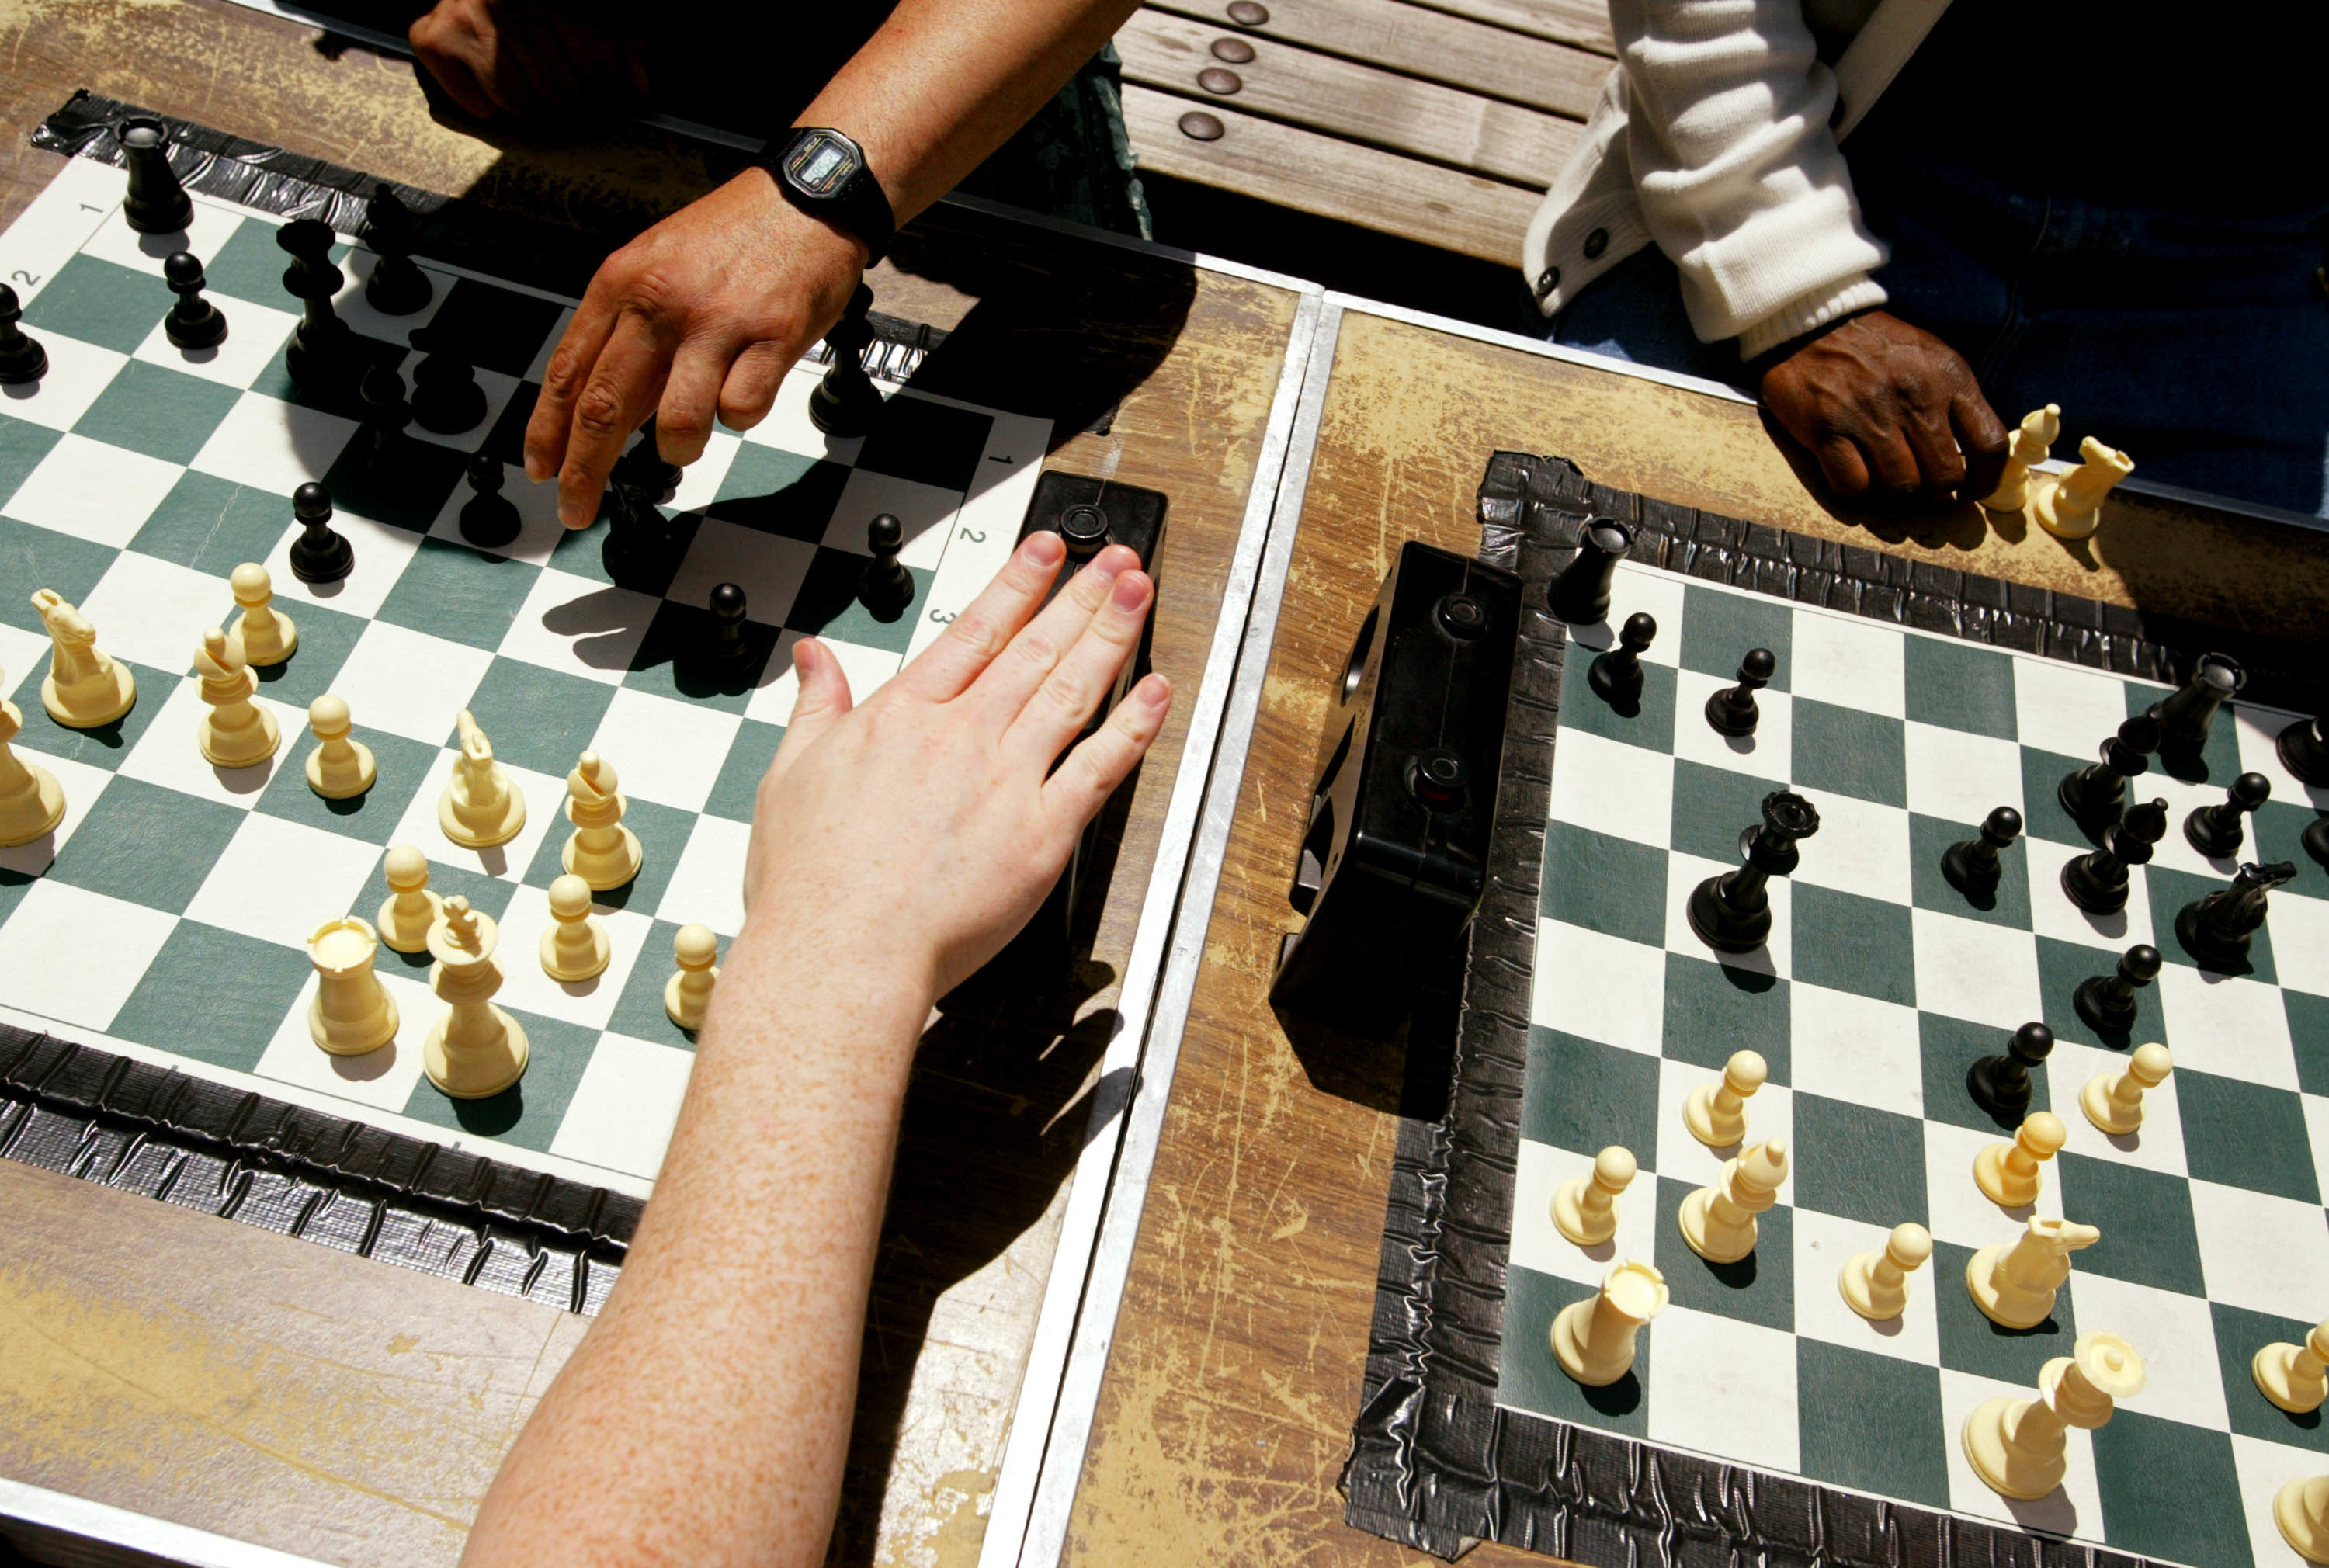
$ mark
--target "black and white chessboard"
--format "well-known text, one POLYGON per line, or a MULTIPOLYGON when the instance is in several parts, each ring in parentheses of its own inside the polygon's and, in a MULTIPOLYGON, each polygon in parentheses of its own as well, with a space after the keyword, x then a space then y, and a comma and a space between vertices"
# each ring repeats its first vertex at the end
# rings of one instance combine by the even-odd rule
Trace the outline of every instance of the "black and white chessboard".
POLYGON ((1008 556, 1046 449, 1050 421, 895 388, 871 434, 828 439, 806 417, 813 367, 788 375, 773 415, 749 433, 717 432, 665 509, 684 548, 667 583, 615 587, 599 559, 604 527, 570 534, 556 522, 552 488, 523 480, 520 439, 572 300, 524 281, 423 261, 435 292, 420 312, 387 317, 363 301, 372 253, 343 245, 340 309, 369 358, 410 371, 410 332, 427 324, 472 358, 489 408, 477 427, 446 437, 414 428, 393 492, 369 477, 352 449, 356 410, 294 385, 283 352, 296 318, 272 213, 198 195, 186 234, 141 237, 121 217, 126 175, 108 164, 74 158, 0 239, 0 267, 50 358, 45 378, 0 397, 0 671, 26 722, 18 744, 62 781, 69 815, 51 839, 0 853, 0 1017, 192 1073, 595 1184, 641 1192, 655 1172, 693 1056, 660 1001, 681 924, 735 933, 753 793, 791 711, 790 644, 806 634, 826 640, 863 697, 939 633, 1008 556), (426 961, 379 955, 404 1021, 396 1043, 365 1057, 328 1057, 307 1038, 308 934, 330 918, 377 913, 384 849, 408 841, 426 850, 437 892, 462 893, 501 922, 502 1003, 526 1025, 533 1055, 522 1084, 494 1100, 453 1102, 421 1076, 419 1043, 442 1009, 428 991, 426 961), (553 983, 533 958, 564 835, 564 775, 586 747, 617 768, 646 859, 638 880, 599 899, 615 957, 596 981, 553 983), (300 638, 295 657, 259 676, 285 743, 269 766, 219 771, 200 756, 192 661, 203 630, 232 615, 227 577, 240 561, 263 561, 300 638), (50 647, 28 596, 44 587, 80 605, 139 684, 136 708, 118 725, 83 734, 55 726, 39 699, 50 647), (529 803, 525 831, 499 850, 462 850, 435 822, 461 709, 473 709, 529 803), (306 704, 329 690, 347 700, 381 779, 360 802, 325 803, 305 784, 306 704), (346 581, 312 589, 288 569, 291 490, 312 478, 329 487, 357 564, 346 581), (163 257, 183 248, 200 257, 231 333, 217 350, 182 353, 164 337, 163 257), (506 549, 480 553, 459 540, 466 456, 482 446, 502 458, 524 528, 506 549), (886 511, 902 520, 918 595, 903 616, 882 622, 854 601, 869 519, 886 511), (710 635, 706 595, 721 580, 745 588, 758 662, 744 677, 708 683, 688 656, 710 635))

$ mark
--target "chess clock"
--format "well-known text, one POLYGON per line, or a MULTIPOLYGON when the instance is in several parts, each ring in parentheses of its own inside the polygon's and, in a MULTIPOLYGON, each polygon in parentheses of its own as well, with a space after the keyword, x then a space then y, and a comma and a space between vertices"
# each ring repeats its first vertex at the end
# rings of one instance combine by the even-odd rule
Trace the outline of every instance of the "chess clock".
POLYGON ((1361 626, 1338 683, 1321 743, 1306 826, 1289 897, 1306 922, 1285 941, 1270 997, 1278 1009, 1369 1037, 1392 1034, 1404 1020, 1424 965, 1446 953, 1466 925, 1483 889, 1497 792, 1506 706, 1520 624, 1522 585, 1514 574, 1420 542, 1407 542, 1361 626))

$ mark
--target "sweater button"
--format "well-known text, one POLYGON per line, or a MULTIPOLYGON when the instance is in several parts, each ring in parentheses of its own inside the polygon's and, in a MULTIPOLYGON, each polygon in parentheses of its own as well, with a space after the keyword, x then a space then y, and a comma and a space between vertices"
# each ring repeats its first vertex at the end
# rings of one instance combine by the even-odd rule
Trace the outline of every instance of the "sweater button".
POLYGON ((1582 253, 1587 260, 1598 259, 1607 249, 1609 237, 1606 229, 1597 228, 1589 232, 1583 241, 1582 253))
POLYGON ((1558 267, 1549 267, 1538 275, 1534 284, 1534 293, 1536 297, 1541 300, 1548 296, 1559 286, 1560 273, 1558 267))

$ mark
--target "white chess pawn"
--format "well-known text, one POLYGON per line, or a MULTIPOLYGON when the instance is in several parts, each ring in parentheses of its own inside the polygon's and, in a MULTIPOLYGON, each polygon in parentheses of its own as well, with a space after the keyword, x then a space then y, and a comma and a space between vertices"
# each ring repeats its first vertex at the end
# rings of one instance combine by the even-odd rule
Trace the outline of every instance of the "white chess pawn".
POLYGON ((1753 1250, 1759 1240, 1758 1215, 1772 1207, 1787 1170, 1787 1147, 1785 1139, 1772 1139, 1754 1145, 1724 1164, 1715 1184, 1693 1190, 1683 1201, 1677 1223, 1686 1244, 1701 1256, 1717 1264, 1739 1262, 1753 1250))
POLYGON ((378 944, 375 928, 353 915, 324 924, 308 938, 308 952, 318 976, 318 989, 308 1015, 311 1036, 317 1047, 333 1055, 352 1056, 374 1051, 392 1039, 400 1025, 398 1008, 377 977, 373 965, 378 944))
POLYGON ((349 706, 338 696, 327 693, 316 699, 308 707, 310 729, 319 743, 306 759, 305 769, 309 786, 319 796, 327 800, 350 799, 366 793, 377 780, 375 759, 369 746, 351 737, 352 721, 349 706))
POLYGON ((1579 1246, 1591 1247, 1607 1242, 1613 1236, 1617 1218, 1615 1201, 1635 1177, 1638 1168, 1635 1158, 1625 1147, 1611 1145, 1598 1153, 1590 1177, 1574 1178, 1559 1188, 1551 1205, 1551 1217, 1563 1236, 1579 1246))
POLYGON ((241 648, 245 662, 255 668, 274 666, 288 660, 297 647, 297 630, 290 618, 272 607, 271 578, 262 564, 248 562, 238 565, 230 577, 231 590, 242 613, 228 634, 241 648))
POLYGON ((1965 1275, 1968 1291, 1977 1308, 1994 1323, 2014 1329, 2032 1329, 2051 1316, 2060 1288, 2072 1272, 2069 1253, 2094 1244, 2102 1238, 2098 1228, 2062 1219, 2032 1216, 2023 1235, 2011 1244, 2000 1244, 1980 1249, 1968 1261, 1965 1275))
POLYGON ((1893 1227, 1882 1250, 1860 1253, 1849 1258, 1838 1274, 1839 1290, 1850 1309, 1864 1319, 1879 1322, 1900 1317, 1909 1299, 1906 1275, 1922 1266, 1932 1253, 1932 1238, 1925 1227, 1913 1222, 1893 1227))
POLYGON ((2082 539, 2092 535, 2098 528, 2100 506, 2107 493, 2132 472, 2136 464, 2126 453, 2107 446, 2090 435, 2080 444, 2081 463, 2076 469, 2036 488, 2031 511, 2042 528, 2062 539, 2082 539))
POLYGON ((381 907, 377 923, 380 938, 394 951, 416 954, 427 949, 429 928, 443 916, 443 898, 428 889, 430 870, 425 854, 415 846, 391 846, 383 859, 383 876, 392 893, 381 907))
POLYGON ((2046 459, 2052 445, 2060 435, 2060 405, 2051 403, 2025 416, 2013 437, 2008 460, 1996 490, 1980 503, 1989 511, 2019 512, 2027 502, 2029 469, 2046 459))
POLYGON ((423 1068, 433 1084, 450 1097, 469 1099, 488 1097, 508 1088, 525 1072, 531 1048, 523 1027, 490 1000, 504 981, 495 959, 499 930, 491 917, 472 908, 464 896, 456 895, 445 900, 443 916, 429 929, 428 947, 437 962, 431 973, 431 988, 451 1010, 431 1028, 423 1046, 423 1068))
POLYGON ((2276 1524, 2291 1548, 2309 1563, 2329 1564, 2329 1476, 2292 1479, 2276 1494, 2274 1511, 2276 1524))
POLYGON ((604 929, 592 917, 591 889, 581 878, 569 874, 553 879, 548 890, 548 903, 555 925, 542 934, 537 949, 543 972, 552 979, 565 983, 583 981, 600 974, 610 962, 610 942, 604 929))
POLYGON ((680 1028, 693 1030, 702 1028, 719 972, 716 934, 707 926, 693 923, 680 929, 674 942, 677 970, 665 983, 665 999, 667 1014, 680 1028))
POLYGON ((467 849, 484 849, 508 842, 523 830, 527 817, 526 799, 514 785, 505 768, 495 760, 490 742, 466 709, 457 717, 460 750, 454 762, 451 777, 438 802, 439 828, 449 840, 467 849))
POLYGON ((594 892, 608 891, 634 880, 643 863, 643 849, 636 834, 620 822, 628 806, 613 768, 595 751, 585 751, 568 777, 569 796, 565 812, 576 829, 561 850, 561 859, 566 872, 581 878, 594 892))
POLYGON ((203 647, 194 659, 202 700, 212 709, 198 728, 198 741, 204 758, 221 768, 239 768, 260 765, 274 756, 280 744, 279 726, 272 714, 253 701, 258 681, 222 629, 214 627, 204 632, 203 647))
POLYGON ((111 659, 96 646, 94 627, 81 613, 52 590, 42 589, 30 596, 52 642, 52 669, 42 684, 42 703, 53 721, 71 728, 96 728, 119 719, 135 704, 136 679, 127 665, 111 659))
POLYGON ((2079 1094, 2080 1109, 2091 1124, 2107 1134, 2123 1135, 2137 1131, 2144 1119, 2143 1094, 2164 1081, 2173 1067, 2169 1048, 2159 1043, 2147 1043, 2136 1047, 2124 1074, 2099 1073, 2088 1079, 2079 1094))
POLYGON ((66 806, 61 784, 51 772, 17 756, 12 744, 23 727, 22 712, 15 704, 0 697, 0 848, 14 847, 42 838, 61 824, 66 806))
POLYGON ((2065 1144, 2068 1130, 2051 1112, 2032 1112, 2024 1119, 2013 1141, 1989 1144, 1977 1152, 1974 1167, 1975 1178, 1984 1194, 2002 1207, 2013 1208, 2033 1205, 2042 1188, 2041 1162, 2051 1159, 2065 1144))
POLYGON ((1766 1083, 1769 1072, 1764 1056, 1753 1050, 1740 1050, 1729 1057, 1720 1081, 1697 1085, 1688 1095, 1683 1112, 1686 1126, 1693 1138, 1711 1148, 1730 1147, 1742 1141, 1748 1126, 1744 1102, 1766 1083))
POLYGON ((2032 1501, 2045 1497, 2060 1486, 2067 1469, 2067 1430, 2072 1426, 2092 1431, 2109 1422, 2117 1402, 2140 1393, 2148 1379, 2145 1360, 2126 1339, 2112 1334, 2095 1332, 2079 1335, 2071 1357, 2050 1358, 2039 1373, 2037 1398, 2023 1399, 2003 1396, 1985 1401, 1970 1413, 1961 1432, 1962 1448, 1976 1476, 1992 1489, 2009 1498, 2032 1501))
POLYGON ((2329 1397, 2329 1319, 2315 1326, 2303 1344, 2273 1343, 2261 1347, 2251 1361, 2252 1375, 2259 1390, 2276 1406, 2290 1413, 2304 1414, 2317 1411, 2329 1397))
POLYGON ((1660 1272, 1650 1263, 1628 1260, 1611 1268, 1596 1296, 1571 1304, 1556 1316, 1549 1336, 1557 1361, 1570 1377, 1586 1386, 1605 1386, 1625 1377, 1636 1363, 1638 1330, 1667 1304, 1670 1293, 1660 1272))

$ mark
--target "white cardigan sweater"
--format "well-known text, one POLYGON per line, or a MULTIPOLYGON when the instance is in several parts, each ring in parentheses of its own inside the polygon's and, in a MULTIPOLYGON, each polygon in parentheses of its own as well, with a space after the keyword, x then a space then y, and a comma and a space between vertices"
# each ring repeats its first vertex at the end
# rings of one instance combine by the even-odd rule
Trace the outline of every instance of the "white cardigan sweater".
POLYGON ((1861 222, 1840 145, 1928 33, 1949 0, 1608 0, 1618 59, 1579 145, 1530 223, 1523 259, 1542 313, 1550 316, 1594 278, 1654 239, 1676 265, 1688 318, 1702 342, 1737 338, 1744 359, 1888 296, 1871 275, 1888 254, 1861 222), (1814 23, 1824 36, 1851 38, 1832 70, 1815 48, 1814 23))

